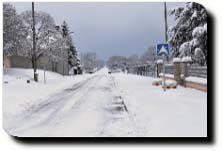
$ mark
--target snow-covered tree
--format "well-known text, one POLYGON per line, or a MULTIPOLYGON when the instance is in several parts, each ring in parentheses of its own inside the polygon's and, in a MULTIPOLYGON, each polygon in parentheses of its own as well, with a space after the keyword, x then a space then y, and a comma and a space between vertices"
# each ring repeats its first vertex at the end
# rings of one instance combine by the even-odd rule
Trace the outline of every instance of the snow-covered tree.
POLYGON ((71 67, 80 65, 79 64, 80 59, 78 62, 78 53, 75 47, 76 46, 71 45, 68 50, 68 62, 70 66, 71 67))
POLYGON ((191 56, 193 60, 194 61, 203 65, 207 64, 207 13, 205 8, 201 5, 194 2, 188 2, 185 7, 180 7, 175 9, 171 9, 170 11, 170 15, 174 15, 174 18, 176 22, 176 24, 170 28, 169 29, 168 33, 169 39, 168 41, 171 47, 173 56, 176 57, 191 56), (196 50, 199 53, 195 53, 196 48, 201 48, 196 50), (200 56, 200 52, 201 50, 201 54, 200 56))
POLYGON ((101 59, 98 59, 97 61, 97 65, 98 69, 100 69, 104 67, 105 65, 105 61, 101 59))
POLYGON ((15 55, 21 55, 22 53, 21 51, 24 44, 24 40, 26 39, 27 33, 24 25, 20 16, 20 15, 17 14, 15 9, 11 4, 5 3, 3 5, 3 54, 4 56, 15 55))
POLYGON ((122 56, 113 56, 109 58, 107 62, 107 66, 111 69, 119 68, 120 69, 126 69, 128 66, 128 62, 126 57, 122 56))
POLYGON ((81 60, 82 68, 86 71, 95 70, 93 69, 98 69, 98 61, 99 59, 96 53, 94 52, 89 52, 81 54, 81 60))
POLYGON ((53 30, 49 30, 47 36, 48 40, 47 41, 46 49, 48 49, 42 53, 42 55, 47 56, 49 60, 56 61, 61 60, 59 61, 63 61, 67 60, 67 53, 63 53, 66 52, 65 48, 63 44, 65 40, 64 39, 60 31, 56 30, 58 29, 56 27, 54 31, 54 28, 53 30))
MULTIPOLYGON (((50 44, 54 44, 55 40, 59 38, 58 37, 56 38, 55 34, 56 36, 55 24, 54 19, 47 13, 39 11, 36 11, 35 14, 35 20, 36 38, 36 59, 38 60, 41 56, 46 54, 50 52, 49 45, 50 44)), ((30 11, 26 11, 21 13, 21 17, 28 33, 27 37, 26 38, 26 45, 24 45, 24 51, 25 49, 31 58, 33 57, 32 46, 33 48, 32 25, 32 12, 30 11)), ((52 48, 51 51, 53 50, 52 48)))
POLYGON ((63 44, 66 49, 64 50, 67 50, 68 55, 67 58, 68 56, 67 60, 68 58, 68 63, 70 67, 71 68, 75 67, 76 68, 80 68, 80 59, 78 57, 78 52, 75 46, 74 45, 71 35, 73 32, 70 31, 67 21, 66 23, 64 20, 61 26, 61 31, 63 38, 63 42, 64 40, 63 44))
POLYGON ((140 60, 138 56, 139 55, 134 54, 132 55, 130 55, 127 59, 127 63, 128 67, 132 67, 136 66, 140 64, 140 60))
POLYGON ((153 63, 155 61, 156 57, 156 47, 154 46, 149 46, 151 47, 147 47, 149 48, 141 55, 140 60, 142 64, 153 63))
POLYGON ((194 49, 195 47, 194 54, 195 54, 193 59, 198 63, 201 65, 206 65, 207 63, 207 23, 202 26, 199 26, 194 29, 192 33, 192 35, 193 39, 190 41, 192 42, 190 42, 193 47, 194 49))

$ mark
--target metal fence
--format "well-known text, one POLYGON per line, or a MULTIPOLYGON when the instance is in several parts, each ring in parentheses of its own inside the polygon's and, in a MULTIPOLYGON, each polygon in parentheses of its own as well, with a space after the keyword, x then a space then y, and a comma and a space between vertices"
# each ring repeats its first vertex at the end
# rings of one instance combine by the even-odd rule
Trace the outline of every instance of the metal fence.
MULTIPOLYGON (((188 66, 188 76, 192 76, 196 77, 207 78, 207 66, 197 66, 192 65, 188 66)), ((166 64, 165 66, 165 70, 167 74, 174 74, 174 65, 172 64, 166 64)), ((182 64, 181 63, 180 68, 181 74, 185 73, 184 72, 184 65, 182 64)))
POLYGON ((166 64, 165 67, 165 72, 168 74, 174 74, 174 65, 172 64, 166 64))
POLYGON ((192 76, 196 77, 207 78, 207 66, 189 66, 188 69, 188 76, 192 76))
POLYGON ((146 65, 141 65, 129 68, 129 73, 134 74, 145 76, 157 77, 156 76, 156 71, 157 69, 156 64, 144 64, 146 65))
MULTIPOLYGON (((130 67, 129 73, 145 76, 147 76, 156 77, 157 73, 157 65, 155 64, 145 64, 147 65, 142 65, 131 68, 130 67)), ((197 66, 192 65, 188 66, 188 76, 192 76, 196 77, 207 78, 207 66, 197 66)), ((174 74, 174 65, 172 64, 166 64, 165 66, 165 70, 166 74, 174 74)), ((181 74, 184 74, 184 64, 181 64, 180 66, 180 70, 181 74)))

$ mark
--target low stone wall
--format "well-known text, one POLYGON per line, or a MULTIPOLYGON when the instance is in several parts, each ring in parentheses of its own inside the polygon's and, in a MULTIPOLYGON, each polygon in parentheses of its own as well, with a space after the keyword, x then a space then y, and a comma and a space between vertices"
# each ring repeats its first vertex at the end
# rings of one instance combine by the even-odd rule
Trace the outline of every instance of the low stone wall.
POLYGON ((10 57, 5 57, 4 60, 4 68, 8 68, 12 67, 17 68, 32 68, 32 64, 31 59, 25 57, 19 56, 8 56, 10 57))
POLYGON ((184 81, 183 84, 183 86, 196 89, 202 91, 207 92, 207 85, 202 84, 194 82, 186 81, 184 81))
MULTIPOLYGON (((66 61, 56 61, 58 62, 49 61, 48 57, 44 56, 37 60, 37 68, 43 70, 45 68, 47 70, 59 73, 60 74, 69 75, 69 69, 68 62, 66 61)), ((5 57, 4 60, 3 65, 4 63, 4 68, 32 68, 32 63, 31 59, 23 56, 8 56, 10 57, 5 57)))
MULTIPOLYGON (((174 73, 172 75, 172 72, 167 72, 169 70, 166 70, 166 73, 165 75, 166 79, 172 79, 176 81, 177 81, 178 84, 183 86, 186 87, 192 88, 205 92, 207 92, 207 76, 205 76, 207 73, 207 67, 192 67, 191 69, 189 65, 188 67, 189 62, 179 62, 178 60, 171 65, 171 68, 173 65, 173 69, 174 73), (196 80, 189 81, 187 80, 185 79, 189 77, 189 78, 193 77, 193 75, 196 80), (203 82, 197 82, 200 80, 205 81, 203 82)), ((158 69, 157 72, 157 76, 162 78, 162 63, 158 63, 157 65, 158 69)), ((169 64, 168 67, 170 67, 169 64)))
MULTIPOLYGON (((204 92, 207 92, 207 86, 208 85, 195 82, 187 81, 184 80, 180 85, 184 86, 184 87, 196 89, 204 92)), ((165 77, 166 79, 175 80, 172 76, 168 76, 166 73, 165 77)), ((162 78, 162 75, 158 76, 161 78, 162 78)))

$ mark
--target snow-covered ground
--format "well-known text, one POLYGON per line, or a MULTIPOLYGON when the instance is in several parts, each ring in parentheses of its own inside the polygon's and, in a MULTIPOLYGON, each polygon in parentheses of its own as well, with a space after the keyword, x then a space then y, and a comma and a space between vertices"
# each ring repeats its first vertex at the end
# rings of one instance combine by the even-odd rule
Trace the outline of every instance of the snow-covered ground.
POLYGON ((139 127, 139 129, 143 130, 146 136, 207 136, 207 93, 202 92, 197 90, 186 88, 179 86, 175 89, 171 89, 164 92, 161 87, 152 86, 153 78, 145 77, 133 75, 124 75, 120 74, 114 76, 118 85, 119 91, 123 97, 130 113, 133 117, 139 127))
POLYGON ((185 81, 197 83, 205 85, 207 85, 207 78, 203 78, 190 76, 184 79, 187 80, 185 81))
MULTIPOLYGON (((22 69, 8 69, 4 71, 4 80, 9 82, 3 84, 3 104, 4 128, 9 134, 19 136, 112 136, 145 136, 149 137, 158 136, 177 136, 181 137, 188 136, 207 136, 207 93, 196 90, 178 86, 177 89, 171 89, 164 92, 161 87, 153 86, 152 83, 155 79, 150 77, 145 77, 121 73, 108 74, 108 69, 104 68, 96 73, 89 75, 81 75, 74 77, 64 77, 51 72, 47 72, 47 83, 45 86, 42 80, 38 83, 32 82, 28 85, 25 79, 30 79, 33 73, 32 70, 22 69)), ((40 75, 43 75, 42 70, 40 75)))
POLYGON ((4 109, 3 107, 4 113, 4 120, 7 121, 11 117, 23 111, 24 110, 29 110, 34 104, 38 104, 42 101, 49 97, 53 94, 71 86, 76 83, 86 79, 93 75, 86 74, 83 76, 63 76, 54 72, 46 71, 45 76, 46 74, 46 84, 44 84, 44 71, 42 70, 38 70, 39 77, 39 81, 38 83, 34 82, 33 77, 33 69, 28 69, 16 68, 12 69, 8 68, 10 69, 4 69, 3 84, 3 103, 4 109), (30 83, 27 83, 27 80, 30 80, 30 83))

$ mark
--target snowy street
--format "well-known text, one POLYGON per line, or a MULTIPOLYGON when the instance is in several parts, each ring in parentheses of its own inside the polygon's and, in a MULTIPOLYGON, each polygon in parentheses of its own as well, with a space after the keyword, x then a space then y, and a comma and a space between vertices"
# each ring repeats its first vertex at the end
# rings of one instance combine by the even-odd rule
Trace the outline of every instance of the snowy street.
MULTIPOLYGON (((108 74, 108 69, 104 68, 99 71, 90 75, 82 75, 86 78, 73 79, 73 84, 69 78, 69 83, 52 93, 43 95, 42 98, 36 97, 36 100, 32 102, 28 101, 19 102, 16 98, 27 93, 23 91, 13 94, 13 90, 10 82, 3 85, 4 89, 4 117, 5 115, 4 128, 9 134, 17 136, 94 136, 148 136, 177 136, 181 137, 186 136, 207 136, 207 93, 179 86, 177 89, 164 92, 160 87, 152 86, 152 82, 155 78, 120 73, 108 74), (28 104, 28 107, 23 107, 28 104)), ((4 76, 4 80, 12 78, 12 74, 9 76, 4 76)), ((51 89, 56 87, 51 85, 51 89)), ((63 77, 65 79, 71 77, 63 77)), ((47 91, 48 88, 43 91, 47 91)))
POLYGON ((9 135, 21 137, 207 137, 207 128, 208 62, 208 53, 207 30, 208 25, 207 10, 200 4, 193 2, 181 2, 114 3, 83 3, 67 2, 63 4, 57 3, 26 2, 22 3, 12 2, 3 2, 3 76, 2 83, 3 128, 9 135))

